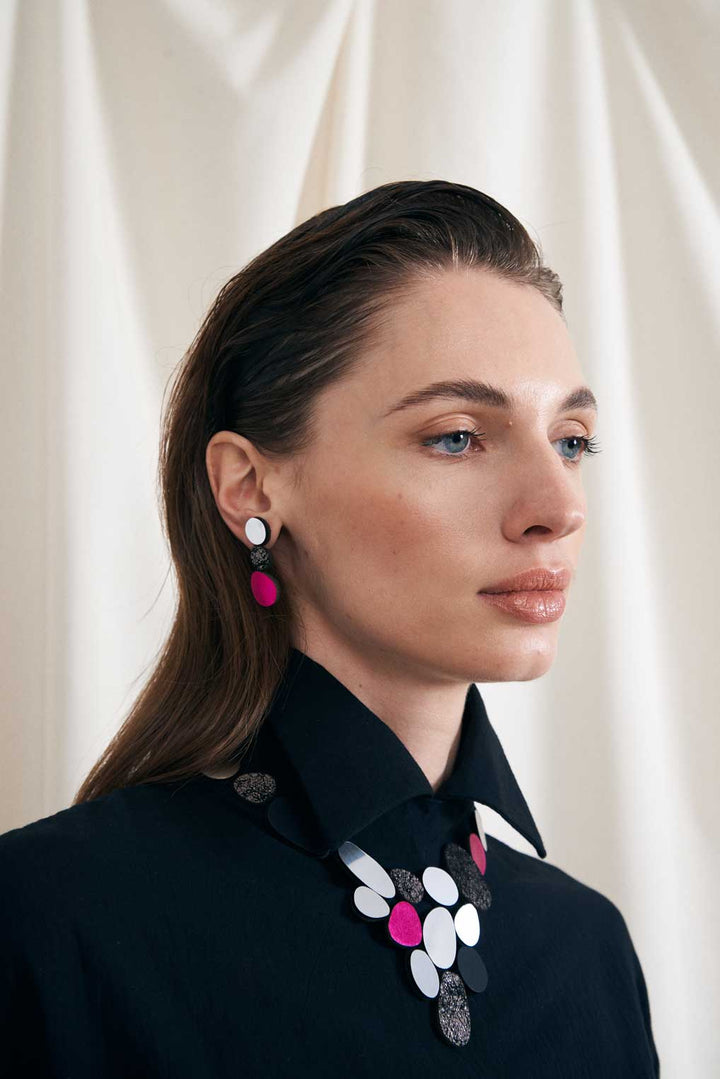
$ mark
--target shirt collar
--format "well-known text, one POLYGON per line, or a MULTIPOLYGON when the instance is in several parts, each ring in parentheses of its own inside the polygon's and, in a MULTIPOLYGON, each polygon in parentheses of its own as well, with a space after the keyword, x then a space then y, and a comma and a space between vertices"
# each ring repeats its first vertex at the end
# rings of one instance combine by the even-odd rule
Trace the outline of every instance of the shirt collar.
POLYGON ((436 792, 406 747, 393 730, 322 665, 296 648, 291 648, 288 662, 266 719, 282 746, 307 797, 328 847, 334 849, 398 804, 419 796, 474 800, 495 810, 535 848, 539 857, 546 858, 545 846, 498 738, 489 721, 483 700, 476 683, 469 685, 463 717, 461 739, 453 770, 436 792))

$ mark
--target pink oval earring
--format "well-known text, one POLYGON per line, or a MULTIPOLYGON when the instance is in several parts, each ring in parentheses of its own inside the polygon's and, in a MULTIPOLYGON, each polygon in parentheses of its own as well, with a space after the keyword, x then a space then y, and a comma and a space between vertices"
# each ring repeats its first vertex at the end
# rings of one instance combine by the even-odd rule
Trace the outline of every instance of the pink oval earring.
POLYGON ((250 559, 253 570, 250 580, 252 593, 258 604, 268 607, 276 603, 280 592, 278 579, 267 571, 272 568, 272 557, 270 552, 264 545, 269 541, 271 534, 270 526, 263 518, 255 516, 248 519, 245 525, 245 535, 253 545, 250 552, 250 559))

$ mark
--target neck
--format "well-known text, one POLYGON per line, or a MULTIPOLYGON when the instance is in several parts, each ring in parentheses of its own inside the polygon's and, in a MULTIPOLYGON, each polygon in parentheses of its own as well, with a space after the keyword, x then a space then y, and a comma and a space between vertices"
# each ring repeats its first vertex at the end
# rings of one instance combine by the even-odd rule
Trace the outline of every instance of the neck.
POLYGON ((404 665, 399 665, 386 655, 369 657, 338 646, 334 641, 331 648, 323 642, 313 641, 311 645, 294 645, 316 662, 322 665, 395 733, 426 776, 435 793, 454 769, 462 730, 462 721, 468 688, 468 683, 440 679, 429 681, 426 667, 422 674, 404 665))

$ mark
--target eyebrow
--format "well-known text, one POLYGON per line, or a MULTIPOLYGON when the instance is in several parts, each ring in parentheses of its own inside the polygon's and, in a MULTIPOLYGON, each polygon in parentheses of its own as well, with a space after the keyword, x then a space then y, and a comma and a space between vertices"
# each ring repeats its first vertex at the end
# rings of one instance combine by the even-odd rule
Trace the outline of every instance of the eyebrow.
MULTIPOLYGON (((471 379, 437 381, 406 395, 384 412, 382 418, 401 410, 409 408, 440 398, 462 399, 472 403, 510 411, 517 407, 517 400, 504 390, 482 381, 471 379)), ((558 411, 567 411, 573 409, 588 408, 598 411, 598 405, 595 397, 589 386, 580 386, 568 394, 558 405, 558 411)))

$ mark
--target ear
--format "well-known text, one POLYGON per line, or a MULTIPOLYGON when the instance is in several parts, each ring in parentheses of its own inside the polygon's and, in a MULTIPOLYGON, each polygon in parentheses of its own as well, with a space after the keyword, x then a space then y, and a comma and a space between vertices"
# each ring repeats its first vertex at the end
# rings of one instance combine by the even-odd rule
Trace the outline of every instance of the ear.
POLYGON ((262 516, 271 528, 271 538, 267 546, 272 547, 282 524, 277 512, 273 513, 271 501, 264 487, 270 471, 270 466, 267 460, 247 438, 230 431, 219 431, 207 443, 205 459, 209 482, 217 508, 226 525, 241 542, 249 549, 252 545, 245 534, 245 524, 251 516, 262 516))

